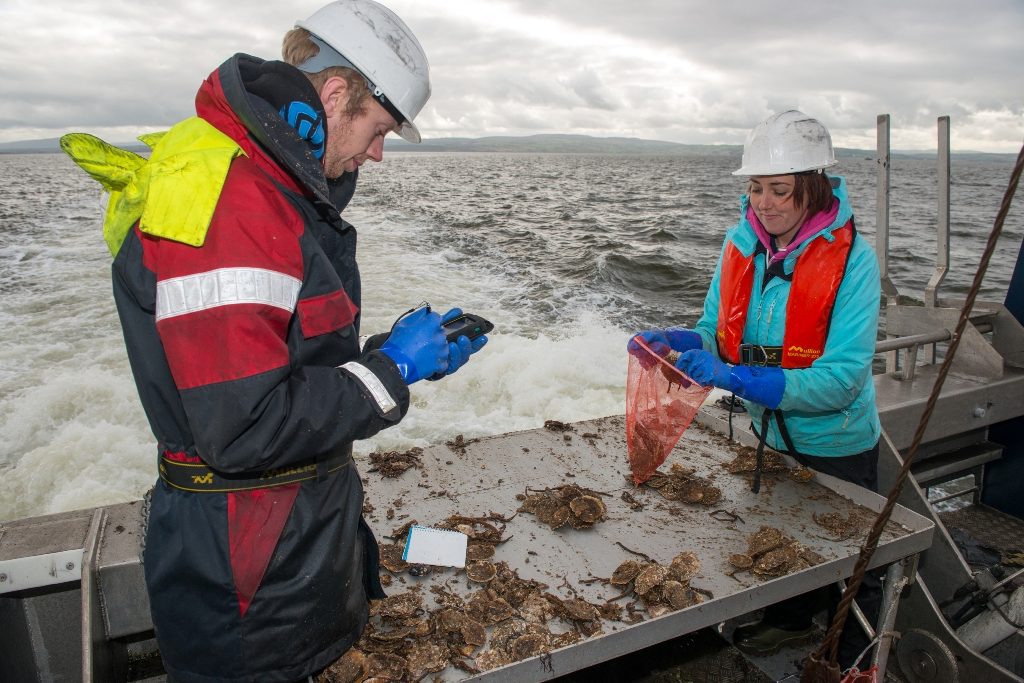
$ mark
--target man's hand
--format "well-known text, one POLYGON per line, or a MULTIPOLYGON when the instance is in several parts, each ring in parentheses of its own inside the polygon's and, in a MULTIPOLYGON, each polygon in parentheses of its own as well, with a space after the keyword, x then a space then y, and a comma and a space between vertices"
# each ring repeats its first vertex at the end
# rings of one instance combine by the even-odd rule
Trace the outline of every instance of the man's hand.
POLYGON ((421 307, 398 320, 380 350, 390 357, 396 364, 407 386, 421 379, 444 373, 448 370, 449 356, 449 346, 441 325, 441 316, 426 307, 421 307))
MULTIPOLYGON (((448 343, 448 365, 446 371, 429 377, 430 380, 435 381, 454 373, 467 362, 472 354, 480 350, 488 341, 485 334, 471 341, 466 335, 458 336, 457 341, 448 343)), ((462 314, 462 310, 458 308, 452 308, 442 318, 442 324, 457 317, 462 314)))

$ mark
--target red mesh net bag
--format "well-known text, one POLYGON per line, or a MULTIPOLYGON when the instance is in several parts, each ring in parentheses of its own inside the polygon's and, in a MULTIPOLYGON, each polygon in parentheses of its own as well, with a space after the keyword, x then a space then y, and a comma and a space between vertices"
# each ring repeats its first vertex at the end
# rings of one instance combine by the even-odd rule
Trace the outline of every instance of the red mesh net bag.
POLYGON ((867 670, 862 672, 854 666, 842 679, 840 683, 878 683, 878 666, 874 665, 867 670))
MULTIPOLYGON (((628 455, 633 480, 638 485, 646 481, 663 463, 691 422, 710 391, 711 387, 703 387, 690 379, 666 358, 653 351, 640 337, 635 337, 637 351, 630 351, 627 381, 626 406, 626 436, 628 455)), ((671 353, 670 358, 675 358, 678 354, 671 353)))

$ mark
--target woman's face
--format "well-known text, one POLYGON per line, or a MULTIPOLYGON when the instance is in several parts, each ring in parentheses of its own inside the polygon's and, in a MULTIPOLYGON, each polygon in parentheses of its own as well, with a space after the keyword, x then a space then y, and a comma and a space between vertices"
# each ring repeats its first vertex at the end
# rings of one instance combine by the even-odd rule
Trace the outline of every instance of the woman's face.
POLYGON ((754 176, 750 178, 748 191, 750 204, 759 220, 768 233, 776 237, 776 245, 780 248, 787 246, 806 218, 807 212, 806 208, 796 208, 793 199, 793 192, 795 185, 795 175, 778 175, 776 176, 754 176))

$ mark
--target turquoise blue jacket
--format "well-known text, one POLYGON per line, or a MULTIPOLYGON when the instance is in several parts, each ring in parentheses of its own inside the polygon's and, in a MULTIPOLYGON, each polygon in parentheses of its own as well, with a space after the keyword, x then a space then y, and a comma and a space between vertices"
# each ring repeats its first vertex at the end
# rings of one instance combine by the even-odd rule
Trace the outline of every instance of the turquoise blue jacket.
MULTIPOLYGON (((807 369, 785 369, 785 389, 779 408, 783 413, 786 426, 797 450, 806 455, 830 457, 850 456, 872 448, 879 439, 880 429, 872 377, 872 365, 878 325, 880 297, 880 275, 874 250, 859 234, 852 245, 849 263, 838 293, 823 355, 807 369)), ((767 256, 763 253, 755 259, 754 285, 742 342, 779 347, 783 342, 790 282, 778 277, 773 278, 761 289, 767 256)), ((695 329, 703 338, 704 348, 718 355, 716 335, 719 306, 721 255, 705 300, 704 311, 695 329)), ((792 273, 800 256, 813 239, 833 240, 832 232, 853 218, 844 178, 834 177, 839 182, 833 193, 841 204, 834 222, 808 240, 785 259, 784 268, 787 274, 792 273)), ((759 240, 747 219, 748 195, 741 198, 740 222, 727 232, 723 250, 730 240, 746 257, 754 252, 759 240)), ((775 421, 770 420, 767 445, 779 450, 787 449, 775 421)), ((754 424, 759 428, 764 407, 748 401, 746 405, 754 424)))

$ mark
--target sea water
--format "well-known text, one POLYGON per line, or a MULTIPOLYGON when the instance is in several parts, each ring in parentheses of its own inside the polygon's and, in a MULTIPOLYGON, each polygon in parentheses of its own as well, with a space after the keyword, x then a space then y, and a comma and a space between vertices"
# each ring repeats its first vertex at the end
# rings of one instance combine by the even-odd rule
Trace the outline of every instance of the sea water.
MULTIPOLYGON (((489 318, 496 326, 487 346, 452 377, 413 385, 410 412, 400 424, 356 445, 359 461, 374 449, 399 450, 443 442, 461 433, 466 438, 541 427, 545 420, 575 421, 625 412, 626 342, 633 331, 655 326, 692 325, 699 315, 726 228, 736 221, 744 180, 729 175, 740 161, 736 155, 654 156, 400 153, 363 169, 356 196, 344 215, 358 230, 363 292, 362 335, 387 330, 396 316, 425 300, 441 312, 454 305, 489 318)), ((102 239, 102 197, 99 186, 61 154, 0 156, 0 521, 138 499, 156 477, 155 443, 138 400, 124 348, 110 287, 110 256, 102 239)), ((893 159, 890 273, 901 293, 919 299, 934 267, 937 201, 935 160, 893 159)), ((958 162, 953 159, 951 269, 941 294, 962 297, 970 284, 1011 172, 1010 162, 958 162)), ((849 157, 836 170, 847 177, 859 232, 874 243, 876 161, 849 157)), ((983 289, 982 297, 1002 301, 1024 231, 1021 208, 1013 209, 983 289)))

